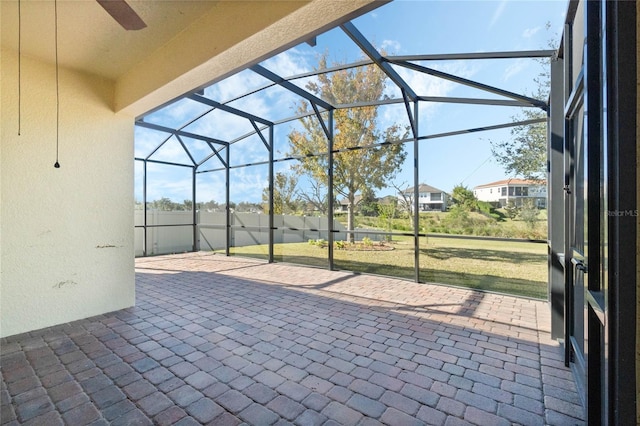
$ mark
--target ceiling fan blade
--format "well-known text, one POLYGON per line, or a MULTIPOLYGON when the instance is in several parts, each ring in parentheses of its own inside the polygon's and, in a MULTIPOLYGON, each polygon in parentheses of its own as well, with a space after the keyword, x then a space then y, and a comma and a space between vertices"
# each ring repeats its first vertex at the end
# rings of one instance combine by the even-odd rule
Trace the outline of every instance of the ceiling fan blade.
POLYGON ((125 0, 96 0, 125 30, 139 30, 144 28, 147 26, 144 22, 132 8, 127 4, 125 0))

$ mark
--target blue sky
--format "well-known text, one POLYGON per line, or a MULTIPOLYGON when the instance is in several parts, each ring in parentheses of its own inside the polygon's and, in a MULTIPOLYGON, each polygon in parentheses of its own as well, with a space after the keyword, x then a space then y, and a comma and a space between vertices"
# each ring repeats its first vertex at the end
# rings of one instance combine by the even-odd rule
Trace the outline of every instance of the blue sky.
MULTIPOLYGON (((396 0, 354 20, 354 26, 378 47, 393 55, 457 53, 549 49, 549 39, 557 46, 563 26, 566 1, 456 1, 396 0)), ((420 143, 420 181, 448 192, 458 183, 471 187, 508 177, 492 157, 489 142, 509 139, 509 129, 505 129, 429 140, 420 143)), ((537 61, 526 59, 430 61, 420 64, 486 84, 523 94, 530 94, 537 88, 533 80, 543 69, 537 61)), ((421 135, 507 123, 520 109, 511 107, 421 103, 419 119, 421 135)), ((281 53, 260 64, 284 77, 314 70, 319 55, 329 51, 329 61, 344 63, 363 59, 360 50, 339 28, 318 37, 316 47, 304 43, 281 53)), ((231 105, 267 119, 276 120, 293 115, 298 98, 278 86, 235 101, 231 105)), ((191 189, 190 173, 180 167, 150 166, 149 179, 156 183, 148 188, 148 200, 166 197, 179 201, 189 198, 191 189)), ((437 96, 499 98, 494 95, 395 66, 396 71, 422 96, 437 96)), ((249 122, 220 111, 215 111, 185 129, 224 140, 231 140, 252 130, 249 122)), ((234 169, 232 175, 232 201, 259 201, 266 182, 267 166, 254 166, 243 169, 234 169)), ((253 72, 244 71, 206 89, 205 96, 220 101, 226 101, 264 84, 266 80, 253 72)), ((182 125, 206 110, 200 105, 188 99, 147 117, 147 121, 170 125, 182 125)), ((232 165, 265 161, 269 156, 258 136, 253 136, 231 147, 232 165)), ((198 176, 198 201, 224 201, 224 173, 219 172, 198 176)), ((136 156, 145 156, 166 136, 138 128, 136 132, 136 156)), ((379 112, 381 129, 393 123, 407 124, 406 113, 402 104, 381 108, 379 112)), ((188 158, 176 140, 171 140, 152 158, 189 163, 188 158)), ((287 150, 286 135, 298 124, 292 121, 275 127, 276 158, 287 150)), ((400 170, 393 182, 401 186, 413 185, 413 146, 409 144, 407 165, 400 170)), ((184 139, 197 161, 212 152, 200 141, 184 139)), ((141 167, 136 163, 136 198, 141 199, 141 167)), ((215 169, 222 166, 214 157, 203 169, 215 169)), ((386 93, 392 97, 398 96, 398 90, 390 85, 386 93)), ((290 164, 278 162, 276 170, 286 170, 290 164)), ((393 189, 380 190, 379 195, 394 193, 393 189)), ((303 87, 307 79, 294 82, 303 87)))

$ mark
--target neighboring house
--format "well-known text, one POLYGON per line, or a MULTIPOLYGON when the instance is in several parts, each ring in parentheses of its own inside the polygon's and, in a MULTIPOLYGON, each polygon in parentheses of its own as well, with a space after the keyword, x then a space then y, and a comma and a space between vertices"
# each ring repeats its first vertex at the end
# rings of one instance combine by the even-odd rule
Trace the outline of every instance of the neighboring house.
MULTIPOLYGON (((349 203, 350 205, 348 198, 347 199, 346 197, 339 200, 335 207, 335 212, 348 212, 349 210, 349 203)), ((354 201, 357 207, 362 199, 362 195, 356 195, 354 201)))
MULTIPOLYGON (((418 189, 419 196, 418 199, 418 211, 446 211, 449 201, 449 195, 444 191, 426 184, 419 184, 418 189)), ((414 187, 409 187, 397 196, 401 205, 405 203, 405 199, 412 203, 412 211, 413 209, 414 187)))
MULTIPOLYGON (((348 212, 349 208, 349 202, 347 198, 343 198, 335 205, 335 212, 348 212)), ((396 202, 399 200, 395 196, 390 195, 383 197, 375 199, 377 203, 382 204, 391 204, 392 202, 396 202)), ((362 195, 355 195, 356 212, 359 211, 360 204, 362 200, 362 195)))
POLYGON ((533 200, 538 208, 546 208, 547 204, 547 188, 546 181, 536 181, 512 178, 477 186, 473 190, 474 196, 480 201, 488 202, 500 207, 505 207, 510 201, 514 202, 516 206, 522 206, 524 200, 533 200))

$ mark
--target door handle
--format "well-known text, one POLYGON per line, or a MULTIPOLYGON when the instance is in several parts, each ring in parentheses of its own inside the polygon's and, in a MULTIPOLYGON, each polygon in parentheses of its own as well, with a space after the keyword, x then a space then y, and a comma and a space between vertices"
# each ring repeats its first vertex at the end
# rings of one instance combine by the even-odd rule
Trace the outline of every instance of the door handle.
POLYGON ((571 262, 575 267, 578 270, 584 273, 585 275, 588 271, 588 268, 584 263, 583 261, 572 257, 571 262))

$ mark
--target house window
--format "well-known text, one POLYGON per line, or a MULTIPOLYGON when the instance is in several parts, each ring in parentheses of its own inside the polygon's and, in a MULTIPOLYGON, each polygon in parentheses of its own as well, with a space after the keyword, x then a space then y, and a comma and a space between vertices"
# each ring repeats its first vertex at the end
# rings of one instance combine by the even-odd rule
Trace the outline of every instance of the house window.
POLYGON ((522 187, 522 196, 528 196, 528 189, 530 188, 526 187, 522 187))
POLYGON ((507 194, 507 187, 502 187, 501 190, 501 196, 506 196, 507 194))
POLYGON ((431 201, 440 201, 442 200, 441 193, 431 193, 431 201))
POLYGON ((518 196, 522 196, 522 188, 520 187, 515 187, 515 195, 518 196))
POLYGON ((508 187, 508 195, 510 196, 514 196, 514 187, 508 187))

